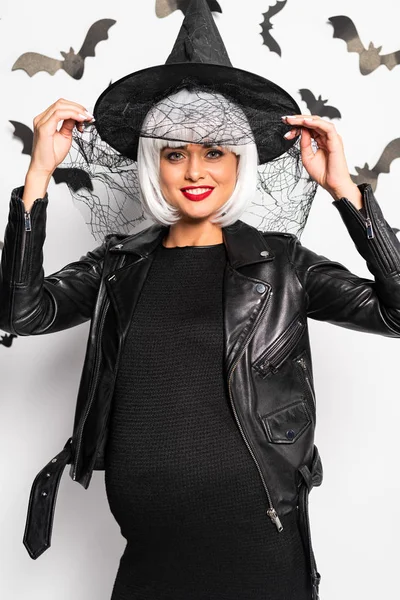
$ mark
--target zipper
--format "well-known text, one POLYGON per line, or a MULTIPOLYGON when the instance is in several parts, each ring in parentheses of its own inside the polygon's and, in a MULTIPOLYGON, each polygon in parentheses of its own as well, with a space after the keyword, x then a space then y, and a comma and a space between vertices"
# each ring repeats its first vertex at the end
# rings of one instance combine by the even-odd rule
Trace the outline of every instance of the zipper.
MULTIPOLYGON (((255 368, 260 371, 263 377, 265 377, 270 373, 277 373, 279 368, 285 359, 286 359, 288 346, 291 350, 302 335, 302 331, 304 324, 300 317, 296 317, 294 321, 290 324, 284 333, 282 338, 278 341, 278 345, 272 351, 270 346, 264 355, 255 364, 255 368)), ((274 341, 271 346, 274 347, 274 341)))
MULTIPOLYGON (((96 451, 94 454, 92 462, 89 468, 89 473, 93 473, 94 466, 98 457, 98 449, 102 442, 110 419, 111 407, 108 411, 107 416, 104 420, 104 423, 101 431, 98 437, 99 441, 99 445, 96 449, 96 451)), ((123 343, 122 345, 122 341, 119 345, 114 371, 113 382, 112 384, 114 389, 115 381, 117 374, 119 366, 120 357, 122 349, 123 343)))
MULTIPOLYGON (((96 339, 95 360, 92 379, 91 379, 89 397, 88 403, 80 426, 77 435, 77 444, 75 456, 76 456, 72 478, 75 482, 83 435, 83 431, 87 417, 90 411, 93 402, 97 379, 100 367, 100 349, 102 337, 102 332, 106 316, 110 303, 109 299, 107 298, 104 303, 101 316, 100 317, 99 328, 96 339)), ((116 267, 119 268, 125 263, 125 255, 116 267)))
POLYGON ((76 453, 76 460, 73 473, 73 480, 76 480, 76 475, 82 440, 84 426, 92 404, 94 396, 94 392, 96 387, 95 383, 98 376, 100 365, 100 355, 101 335, 106 315, 110 302, 107 298, 103 307, 100 322, 98 336, 96 340, 95 362, 92 379, 91 381, 89 398, 85 413, 78 431, 78 437, 76 453))
MULTIPOLYGON (((24 262, 25 252, 27 245, 27 232, 31 232, 32 228, 31 219, 31 213, 27 211, 24 211, 24 226, 22 232, 22 239, 21 258, 19 276, 19 282, 23 281, 23 275, 27 275, 26 274, 28 270, 26 267, 24 270, 24 262)), ((28 237, 28 246, 30 241, 31 233, 28 237)))
POLYGON ((299 364, 301 368, 302 378, 305 382, 305 384, 312 398, 313 402, 314 412, 316 412, 316 401, 314 391, 313 391, 307 366, 304 357, 301 357, 296 359, 297 364, 299 364))
POLYGON ((301 491, 300 506, 303 513, 303 518, 305 522, 306 528, 306 535, 308 539, 308 546, 310 561, 312 580, 313 593, 313 597, 316 600, 319 598, 318 591, 320 576, 318 572, 312 547, 311 538, 311 532, 309 520, 308 507, 308 488, 303 480, 303 486, 301 491))
MULTIPOLYGON (((255 463, 268 499, 269 507, 267 510, 267 514, 276 527, 279 533, 283 530, 283 527, 279 517, 272 503, 271 496, 263 475, 259 464, 252 448, 245 434, 239 419, 233 399, 231 389, 231 380, 233 373, 237 366, 239 361, 248 345, 250 341, 252 333, 256 325, 255 324, 251 332, 250 330, 241 352, 236 361, 232 367, 228 376, 228 383, 229 397, 236 422, 246 445, 255 463)), ((274 295, 270 288, 269 294, 263 308, 260 313, 257 322, 259 321, 266 310, 268 304, 271 296, 274 295)))
POLYGON ((371 247, 375 256, 383 269, 387 274, 398 270, 399 268, 391 256, 387 251, 378 232, 375 233, 373 228, 368 205, 369 198, 368 191, 365 195, 365 200, 364 204, 366 210, 367 218, 364 219, 360 213, 353 204, 353 203, 346 198, 344 198, 340 201, 345 201, 355 215, 358 221, 365 231, 367 239, 375 239, 377 245, 381 252, 381 254, 372 242, 371 247))

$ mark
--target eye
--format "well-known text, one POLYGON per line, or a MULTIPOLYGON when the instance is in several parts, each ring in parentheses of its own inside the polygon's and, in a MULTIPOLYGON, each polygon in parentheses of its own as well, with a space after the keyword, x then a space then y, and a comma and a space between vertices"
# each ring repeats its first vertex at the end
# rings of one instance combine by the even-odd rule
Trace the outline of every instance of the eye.
POLYGON ((180 157, 183 155, 179 152, 170 152, 172 153, 168 153, 167 156, 168 160, 174 161, 179 160, 179 156, 180 157))
POLYGON ((215 155, 210 158, 217 158, 222 156, 225 154, 221 151, 216 149, 215 150, 211 150, 207 153, 207 157, 208 156, 212 154, 215 155))

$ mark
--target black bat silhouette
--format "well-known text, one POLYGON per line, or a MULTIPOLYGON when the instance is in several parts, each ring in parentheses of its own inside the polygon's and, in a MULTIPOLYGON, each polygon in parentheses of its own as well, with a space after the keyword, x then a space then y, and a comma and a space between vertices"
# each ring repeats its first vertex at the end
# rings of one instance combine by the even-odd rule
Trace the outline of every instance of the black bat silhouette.
POLYGON ((372 41, 369 44, 368 49, 363 46, 356 28, 352 20, 348 16, 341 15, 328 18, 328 23, 332 25, 334 30, 333 37, 341 39, 346 42, 348 52, 355 52, 359 54, 359 68, 362 75, 367 75, 371 73, 381 65, 385 65, 390 70, 400 63, 400 51, 384 55, 379 55, 383 46, 375 47, 372 41))
POLYGON ((16 335, 12 334, 6 334, 0 337, 0 345, 2 345, 6 347, 11 347, 13 340, 13 339, 17 337, 16 335))
POLYGON ((12 66, 12 71, 19 69, 23 70, 31 77, 40 71, 46 71, 52 76, 60 69, 62 69, 75 79, 81 79, 84 71, 84 62, 86 58, 95 56, 95 47, 100 41, 108 39, 108 29, 117 22, 111 19, 102 19, 92 24, 88 31, 82 46, 76 55, 71 46, 68 53, 60 51, 65 60, 59 60, 34 52, 28 52, 21 55, 12 66))
POLYGON ((4 244, 1 240, 0 242, 0 250, 2 250, 4 245, 4 244))
MULTIPOLYGON (((74 192, 76 192, 83 188, 93 191, 93 184, 87 172, 79 168, 57 167, 53 172, 52 176, 56 184, 62 183, 66 183, 70 185, 74 192)), ((33 132, 29 127, 17 121, 9 121, 14 127, 14 131, 12 135, 23 142, 22 154, 31 156, 33 141, 33 132)))
POLYGON ((374 167, 370 170, 368 163, 365 163, 364 167, 354 167, 358 174, 359 175, 351 175, 351 178, 357 185, 361 183, 369 183, 375 193, 376 189, 378 176, 382 173, 389 173, 391 164, 395 159, 400 157, 400 138, 396 138, 387 145, 381 155, 374 167))
POLYGON ((262 30, 263 44, 269 48, 271 52, 274 52, 281 56, 281 49, 279 45, 269 32, 273 29, 273 25, 270 23, 270 19, 282 10, 286 4, 287 0, 278 1, 275 5, 269 7, 268 11, 263 14, 264 20, 261 24, 262 30))
POLYGON ((311 114, 315 114, 323 117, 325 116, 331 119, 336 118, 341 118, 341 114, 339 110, 331 105, 326 105, 327 99, 323 101, 321 95, 318 96, 318 100, 315 96, 310 90, 302 87, 299 91, 301 98, 306 104, 311 114))
MULTIPOLYGON (((156 16, 160 18, 166 17, 176 10, 180 10, 186 15, 187 10, 189 6, 191 0, 156 0, 156 16)), ((219 4, 216 0, 207 0, 211 11, 216 12, 222 13, 222 10, 219 4)))

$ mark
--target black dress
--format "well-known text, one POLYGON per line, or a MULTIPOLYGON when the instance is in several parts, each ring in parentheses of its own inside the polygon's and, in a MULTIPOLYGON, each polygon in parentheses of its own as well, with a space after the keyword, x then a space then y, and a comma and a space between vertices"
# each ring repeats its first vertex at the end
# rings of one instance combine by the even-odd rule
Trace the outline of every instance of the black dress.
POLYGON ((278 533, 266 513, 268 502, 257 468, 244 442, 231 409, 223 367, 223 323, 222 286, 226 255, 225 247, 223 243, 209 246, 159 247, 137 304, 121 358, 110 420, 110 428, 106 451, 105 482, 110 508, 127 541, 113 589, 112 600, 310 600, 311 595, 306 557, 296 519, 296 511, 285 517, 283 531, 278 533))

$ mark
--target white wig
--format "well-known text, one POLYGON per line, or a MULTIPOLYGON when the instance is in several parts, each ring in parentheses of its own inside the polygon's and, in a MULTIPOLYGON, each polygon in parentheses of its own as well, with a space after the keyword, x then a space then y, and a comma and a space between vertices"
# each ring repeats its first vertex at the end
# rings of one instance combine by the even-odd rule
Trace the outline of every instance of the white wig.
MULTIPOLYGON (((137 162, 142 204, 149 217, 159 224, 170 225, 180 220, 181 216, 179 209, 170 205, 161 194, 159 175, 161 150, 166 147, 182 147, 182 141, 172 141, 161 137, 170 132, 171 124, 166 122, 165 106, 167 101, 171 101, 173 119, 174 106, 178 103, 182 107, 190 105, 190 109, 194 108, 195 128, 184 122, 174 127, 174 138, 195 144, 195 130, 199 132, 199 127, 206 131, 215 131, 216 114, 220 119, 219 130, 223 129, 228 110, 231 122, 238 115, 241 122, 248 121, 240 107, 220 94, 200 90, 190 91, 185 88, 163 100, 149 111, 143 123, 143 128, 148 128, 150 123, 151 130, 159 132, 160 137, 139 137, 137 162), (194 107, 201 101, 213 109, 210 114, 212 122, 207 121, 206 112, 194 107)), ((226 149, 235 153, 239 157, 236 186, 231 196, 214 214, 210 220, 222 227, 228 226, 236 221, 248 207, 256 193, 258 172, 258 152, 254 140, 238 145, 223 144, 226 149)))

